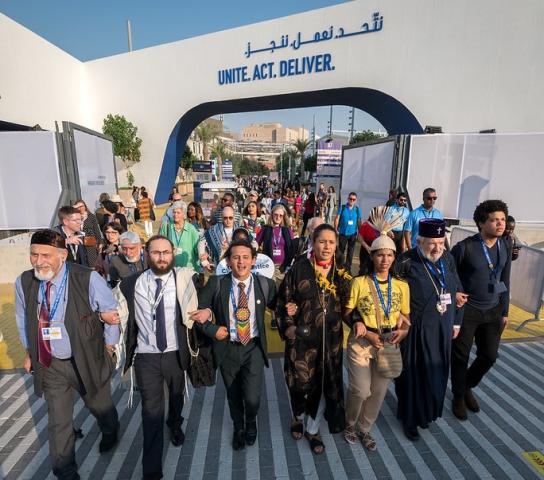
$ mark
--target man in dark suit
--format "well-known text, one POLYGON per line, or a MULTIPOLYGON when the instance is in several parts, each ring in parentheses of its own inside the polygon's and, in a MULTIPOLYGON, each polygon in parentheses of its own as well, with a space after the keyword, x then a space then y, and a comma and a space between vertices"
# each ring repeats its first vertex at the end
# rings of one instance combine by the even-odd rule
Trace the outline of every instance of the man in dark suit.
POLYGON ((205 334, 214 340, 213 345, 214 360, 220 369, 226 388, 230 412, 234 427, 232 447, 235 451, 255 443, 257 435, 257 426, 256 417, 259 409, 264 365, 268 366, 266 335, 264 321, 266 306, 271 307, 275 296, 275 284, 271 279, 253 274, 251 270, 256 260, 256 250, 245 240, 231 242, 225 256, 232 272, 224 276, 213 276, 199 293, 199 310, 191 313, 191 318, 198 323, 205 334), (212 311, 215 317, 215 323, 211 323, 212 311))
POLYGON ((89 266, 86 251, 84 247, 84 233, 81 232, 83 223, 82 216, 78 209, 71 206, 62 206, 58 212, 59 224, 54 229, 64 238, 68 254, 67 261, 87 266, 89 266))
POLYGON ((185 437, 181 427, 183 421, 182 412, 184 400, 185 380, 184 370, 188 368, 189 362, 186 329, 182 322, 181 310, 176 295, 176 279, 174 267, 174 252, 172 243, 165 237, 157 235, 150 238, 145 246, 148 256, 149 269, 132 275, 121 282, 120 289, 127 302, 129 313, 127 324, 125 373, 133 364, 142 401, 142 417, 144 441, 142 462, 144 479, 162 479, 163 432, 164 422, 164 383, 166 382, 169 392, 169 404, 167 424, 170 430, 171 441, 174 446, 182 445, 185 437))

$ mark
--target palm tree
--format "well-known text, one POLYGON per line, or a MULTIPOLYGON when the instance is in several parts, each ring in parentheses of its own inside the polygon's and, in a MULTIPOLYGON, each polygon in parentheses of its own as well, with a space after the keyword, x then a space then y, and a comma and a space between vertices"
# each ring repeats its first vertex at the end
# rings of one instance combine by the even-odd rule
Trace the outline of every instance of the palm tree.
POLYGON ((304 155, 310 144, 309 140, 300 139, 296 141, 295 141, 293 145, 296 151, 296 155, 299 159, 300 157, 301 180, 304 181, 304 173, 305 175, 304 166, 304 155))
POLYGON ((288 153, 289 163, 289 178, 291 181, 294 177, 294 173, 296 169, 296 160, 299 154, 297 149, 295 148, 291 148, 286 151, 287 155, 288 153))
POLYGON ((216 124, 206 121, 204 121, 196 127, 195 131, 198 139, 202 142, 203 146, 203 153, 204 161, 209 161, 210 155, 209 145, 210 145, 220 132, 219 128, 216 124))
POLYGON ((217 160, 218 170, 218 180, 221 181, 222 179, 222 160, 226 157, 227 151, 226 145, 221 141, 219 140, 212 145, 211 152, 217 160))

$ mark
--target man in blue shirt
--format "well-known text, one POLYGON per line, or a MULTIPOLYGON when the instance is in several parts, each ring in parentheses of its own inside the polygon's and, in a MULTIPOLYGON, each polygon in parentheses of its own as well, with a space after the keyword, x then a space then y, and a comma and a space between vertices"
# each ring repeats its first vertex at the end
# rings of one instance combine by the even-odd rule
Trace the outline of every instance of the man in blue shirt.
POLYGON ((386 216, 386 220, 390 221, 390 220, 399 216, 402 218, 403 222, 394 227, 392 231, 394 235, 394 239, 397 250, 397 252, 401 252, 407 249, 403 248, 404 240, 403 231, 404 225, 410 213, 410 211, 407 205, 407 194, 400 190, 396 195, 396 201, 390 206, 386 216))
POLYGON ((361 212, 359 208, 356 204, 357 198, 357 194, 354 192, 350 192, 348 196, 348 200, 347 204, 341 206, 335 219, 335 228, 339 234, 339 249, 341 254, 343 255, 347 245, 347 251, 345 265, 348 270, 351 270, 351 266, 353 257, 353 253, 357 237, 357 232, 362 220, 361 216, 361 212))
POLYGON ((119 428, 118 415, 111 396, 110 379, 114 369, 112 358, 115 344, 119 342, 117 303, 103 278, 89 268, 73 263, 66 263, 67 253, 65 240, 58 232, 46 229, 35 232, 31 238, 30 259, 33 269, 24 272, 16 281, 16 319, 21 341, 26 350, 23 366, 27 373, 33 374, 35 395, 44 396, 47 404, 49 445, 53 474, 62 479, 79 479, 75 455, 75 438, 73 426, 74 393, 78 392, 87 407, 97 419, 102 435, 99 449, 101 453, 110 450, 116 442, 119 428))
POLYGON ((428 218, 443 219, 442 213, 434 207, 437 197, 436 190, 430 187, 423 190, 423 203, 417 208, 412 211, 408 217, 404 225, 404 239, 405 241, 404 250, 417 247, 417 239, 419 227, 419 222, 421 219, 428 218))

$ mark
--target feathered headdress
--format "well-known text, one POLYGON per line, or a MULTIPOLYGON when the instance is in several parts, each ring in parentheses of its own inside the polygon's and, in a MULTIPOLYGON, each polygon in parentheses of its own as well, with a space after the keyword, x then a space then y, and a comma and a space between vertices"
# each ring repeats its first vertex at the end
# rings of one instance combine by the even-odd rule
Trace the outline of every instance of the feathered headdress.
POLYGON ((385 206, 378 206, 371 209, 369 222, 373 228, 380 232, 380 236, 373 241, 371 247, 371 251, 383 249, 390 249, 396 252, 396 247, 394 241, 387 235, 391 230, 397 226, 402 224, 403 222, 402 214, 398 214, 391 216, 388 215, 389 211, 389 207, 385 206))

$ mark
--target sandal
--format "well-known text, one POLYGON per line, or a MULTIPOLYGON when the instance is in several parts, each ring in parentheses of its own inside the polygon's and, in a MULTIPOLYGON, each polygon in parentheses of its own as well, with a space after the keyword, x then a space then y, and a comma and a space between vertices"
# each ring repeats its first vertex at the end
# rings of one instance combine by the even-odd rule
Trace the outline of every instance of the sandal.
POLYGON ((292 438, 297 441, 301 439, 303 436, 303 425, 302 421, 298 420, 299 419, 294 418, 291 423, 290 430, 292 438))
POLYGON ((320 436, 319 433, 318 433, 314 435, 310 434, 307 432, 305 432, 304 435, 308 441, 311 450, 315 455, 319 455, 323 453, 325 448, 320 436))
POLYGON ((358 437, 355 431, 354 427, 347 427, 344 431, 344 437, 347 442, 352 445, 357 443, 358 439, 358 437))
POLYGON ((365 432, 367 433, 361 433, 361 437, 360 437, 363 447, 370 451, 376 451, 377 447, 376 442, 374 439, 370 434, 371 433, 365 432))

